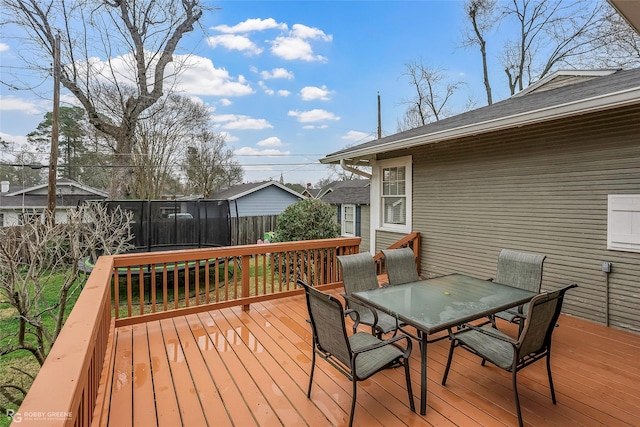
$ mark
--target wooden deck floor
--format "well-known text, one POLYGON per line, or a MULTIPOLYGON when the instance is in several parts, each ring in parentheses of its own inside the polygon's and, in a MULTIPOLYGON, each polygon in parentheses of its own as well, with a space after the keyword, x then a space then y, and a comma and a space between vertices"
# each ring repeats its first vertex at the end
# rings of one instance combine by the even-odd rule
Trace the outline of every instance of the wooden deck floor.
MULTIPOLYGON (((116 358, 110 390, 109 425, 116 427, 135 426, 312 426, 347 425, 352 383, 320 359, 310 401, 306 396, 311 360, 310 333, 303 295, 253 305, 248 313, 237 307, 119 328, 116 334, 116 358)), ((536 426, 638 426, 640 420, 640 336, 611 329, 563 315, 555 332, 552 365, 558 403, 553 405, 549 396, 544 361, 522 370, 519 376, 519 390, 525 424, 536 426)), ((429 346, 427 416, 409 411, 402 369, 391 369, 359 384, 355 424, 369 426, 517 426, 510 376, 497 368, 480 365, 479 360, 463 351, 457 351, 446 387, 440 385, 448 348, 447 340, 429 346)), ((416 407, 419 403, 419 351, 416 343, 412 356, 412 378, 416 407)))

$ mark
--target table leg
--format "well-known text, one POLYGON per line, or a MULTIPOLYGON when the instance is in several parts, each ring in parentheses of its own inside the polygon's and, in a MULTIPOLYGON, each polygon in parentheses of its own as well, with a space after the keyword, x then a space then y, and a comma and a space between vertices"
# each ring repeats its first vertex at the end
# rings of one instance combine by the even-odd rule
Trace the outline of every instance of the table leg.
POLYGON ((420 354, 421 352, 421 390, 420 413, 422 415, 426 415, 427 391, 427 334, 423 332, 420 333, 421 337, 420 354))

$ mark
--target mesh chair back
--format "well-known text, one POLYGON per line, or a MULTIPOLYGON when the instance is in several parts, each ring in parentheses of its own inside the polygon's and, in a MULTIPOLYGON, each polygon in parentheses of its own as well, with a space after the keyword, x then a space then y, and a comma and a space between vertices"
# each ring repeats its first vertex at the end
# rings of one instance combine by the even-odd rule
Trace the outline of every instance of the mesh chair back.
POLYGON ((378 281, 376 273, 375 264, 374 260, 371 254, 367 252, 348 255, 342 255, 337 257, 342 269, 343 282, 346 294, 349 295, 354 292, 369 290, 378 288, 378 281))
POLYGON ((415 254, 412 249, 408 247, 396 249, 386 249, 382 250, 385 258, 385 262, 389 283, 390 286, 413 282, 420 280, 417 270, 415 254))
POLYGON ((512 286, 534 292, 540 291, 542 279, 543 265, 546 256, 542 255, 519 252, 507 249, 503 249, 500 253, 498 260, 495 282, 512 286))
POLYGON ((347 366, 351 368, 351 351, 345 326, 343 308, 341 302, 337 299, 330 295, 326 294, 311 287, 304 282, 298 281, 300 285, 304 286, 308 309, 314 337, 315 345, 320 351, 331 354, 347 366))
POLYGON ((548 348, 551 342, 551 337, 562 308, 564 293, 569 289, 578 285, 569 285, 559 290, 537 295, 531 301, 529 307, 529 313, 518 341, 519 354, 523 356, 543 351, 548 348))

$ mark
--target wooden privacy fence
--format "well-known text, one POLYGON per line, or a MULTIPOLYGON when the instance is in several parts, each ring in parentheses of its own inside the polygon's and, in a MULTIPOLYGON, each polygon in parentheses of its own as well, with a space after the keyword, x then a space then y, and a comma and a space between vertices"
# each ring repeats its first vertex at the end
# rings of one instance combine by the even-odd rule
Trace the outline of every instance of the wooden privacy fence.
POLYGON ((262 240, 265 233, 274 231, 276 227, 276 223, 278 215, 267 215, 261 216, 241 217, 231 218, 231 244, 232 246, 256 244, 259 239, 262 240))

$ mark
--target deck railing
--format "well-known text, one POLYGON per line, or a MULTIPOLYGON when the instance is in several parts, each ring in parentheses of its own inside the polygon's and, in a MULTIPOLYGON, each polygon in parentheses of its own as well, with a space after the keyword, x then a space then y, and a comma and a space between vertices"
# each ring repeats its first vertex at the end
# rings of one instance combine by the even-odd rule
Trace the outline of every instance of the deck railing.
MULTIPOLYGON (((405 247, 409 247, 413 250, 416 260, 416 267, 419 276, 421 274, 420 259, 420 232, 411 232, 401 239, 389 246, 388 249, 396 249, 405 247)), ((384 262, 384 257, 382 251, 374 255, 374 259, 376 266, 376 271, 378 275, 386 274, 386 266, 384 262)))
POLYGON ((120 326, 174 316, 173 311, 178 310, 185 314, 211 309, 210 304, 220 307, 242 304, 247 310, 251 303, 302 291, 296 287, 296 280, 301 279, 315 286, 341 283, 337 261, 338 255, 358 252, 359 238, 341 238, 297 242, 245 245, 241 246, 119 255, 114 257, 113 284, 113 303, 116 326, 120 326))
POLYGON ((113 347, 110 341, 113 336, 114 328, 118 326, 236 305, 248 308, 251 303, 304 292, 294 286, 297 277, 316 285, 341 286, 341 281, 336 256, 359 252, 360 237, 322 240, 190 250, 170 251, 100 257, 51 351, 14 418, 15 426, 20 422, 35 423, 50 426, 87 426, 100 423, 106 411, 103 401, 105 385, 110 379, 113 361, 113 347))

